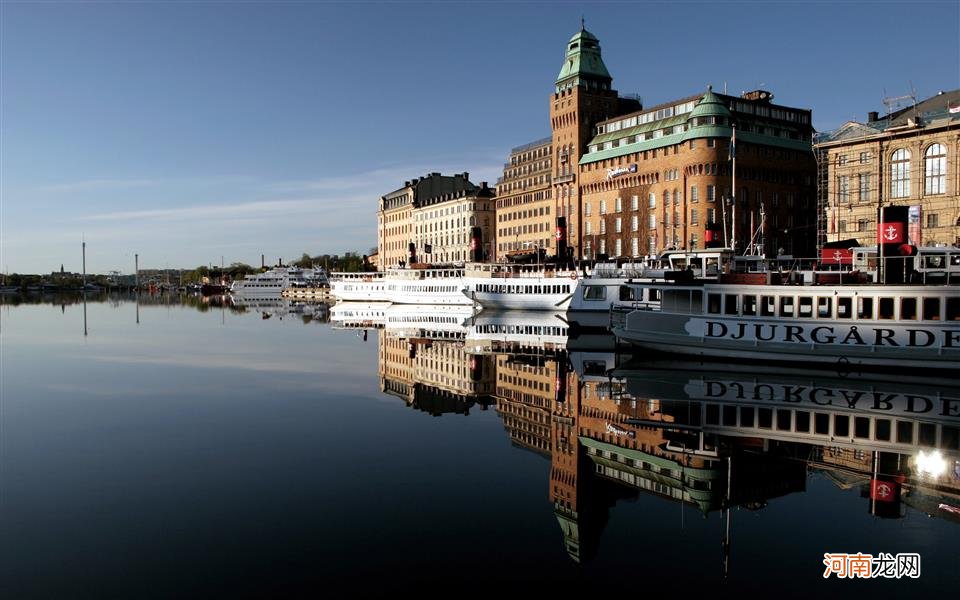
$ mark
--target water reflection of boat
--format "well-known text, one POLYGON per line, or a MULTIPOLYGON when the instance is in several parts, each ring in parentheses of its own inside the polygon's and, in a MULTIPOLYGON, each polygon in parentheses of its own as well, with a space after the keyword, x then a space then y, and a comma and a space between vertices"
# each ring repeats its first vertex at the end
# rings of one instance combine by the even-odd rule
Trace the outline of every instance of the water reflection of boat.
POLYGON ((474 353, 505 352, 552 352, 565 350, 568 339, 568 328, 563 312, 525 311, 492 311, 484 310, 469 322, 466 337, 466 344, 474 353))
POLYGON ((280 320, 288 316, 298 317, 305 321, 316 320, 322 322, 328 321, 330 306, 320 302, 294 301, 279 297, 265 297, 233 295, 229 296, 211 296, 207 298, 224 299, 236 310, 247 311, 254 311, 260 313, 263 320, 276 317, 280 320))
POLYGON ((614 376, 625 378, 628 394, 639 397, 696 402, 700 416, 691 423, 708 429, 722 426, 727 433, 762 435, 769 438, 838 444, 878 450, 914 453, 923 448, 936 448, 953 452, 960 452, 960 384, 952 377, 918 377, 852 373, 831 375, 814 370, 752 366, 748 373, 742 366, 678 361, 648 362, 641 367, 625 367, 615 371, 614 376))
POLYGON ((613 375, 626 381, 626 398, 647 398, 654 410, 628 418, 625 422, 636 427, 662 427, 674 444, 679 441, 698 452, 717 451, 721 455, 737 448, 766 453, 778 447, 843 485, 861 486, 871 501, 871 512, 883 517, 900 517, 900 497, 950 497, 955 504, 960 496, 960 386, 953 378, 865 375, 856 373, 829 375, 815 370, 754 367, 747 373, 739 366, 666 361, 616 369, 613 375))
POLYGON ((341 302, 330 308, 330 322, 334 329, 381 329, 385 326, 386 309, 390 306, 390 302, 341 302))

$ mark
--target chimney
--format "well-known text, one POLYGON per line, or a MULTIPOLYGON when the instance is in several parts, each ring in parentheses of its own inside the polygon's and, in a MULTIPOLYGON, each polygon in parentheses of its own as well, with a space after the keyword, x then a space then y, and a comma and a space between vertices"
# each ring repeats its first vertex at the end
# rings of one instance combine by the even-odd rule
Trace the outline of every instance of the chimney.
POLYGON ((265 267, 265 255, 263 254, 261 254, 261 268, 264 269, 265 267))
POLYGON ((465 172, 467 171, 463 172, 463 179, 465 180, 469 180, 469 172, 465 172))
POLYGON ((868 120, 868 122, 875 122, 879 120, 879 115, 877 111, 870 111, 867 116, 868 120))

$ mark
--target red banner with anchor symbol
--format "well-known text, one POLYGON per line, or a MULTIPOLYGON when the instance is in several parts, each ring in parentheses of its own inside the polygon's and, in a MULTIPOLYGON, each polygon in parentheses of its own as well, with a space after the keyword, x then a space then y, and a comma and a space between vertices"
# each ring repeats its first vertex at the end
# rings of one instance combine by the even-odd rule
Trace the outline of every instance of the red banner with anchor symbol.
POLYGON ((904 222, 889 222, 883 224, 878 234, 878 244, 901 244, 906 242, 904 222))

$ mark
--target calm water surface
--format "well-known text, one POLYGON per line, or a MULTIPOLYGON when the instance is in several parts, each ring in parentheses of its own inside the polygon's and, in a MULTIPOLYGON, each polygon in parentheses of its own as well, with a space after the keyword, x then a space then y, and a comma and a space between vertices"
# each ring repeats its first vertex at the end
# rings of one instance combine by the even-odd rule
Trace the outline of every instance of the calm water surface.
POLYGON ((407 588, 450 594, 467 586, 508 593, 520 587, 562 591, 573 585, 638 591, 653 589, 799 595, 954 593, 960 583, 960 519, 938 505, 960 506, 960 481, 954 473, 957 424, 951 382, 822 377, 755 372, 741 377, 727 367, 628 362, 599 347, 557 352, 554 341, 515 352, 465 333, 334 328, 325 308, 277 306, 234 308, 147 298, 89 302, 86 307, 71 300, 0 305, 0 595, 4 598, 315 597, 336 588, 344 595, 391 593, 407 588), (923 567, 919 579, 823 580, 825 552, 920 553, 923 567), (910 468, 913 451, 893 442, 908 423, 916 444, 940 445, 948 470, 937 478, 910 468), (824 398, 849 398, 865 392, 854 411, 838 412, 824 398), (871 498, 871 478, 891 484, 892 502, 871 498), (759 384, 773 389, 767 405, 750 401, 759 384), (918 400, 907 410, 909 394, 931 401, 930 411, 918 400), (833 439, 815 432, 829 420, 833 439))

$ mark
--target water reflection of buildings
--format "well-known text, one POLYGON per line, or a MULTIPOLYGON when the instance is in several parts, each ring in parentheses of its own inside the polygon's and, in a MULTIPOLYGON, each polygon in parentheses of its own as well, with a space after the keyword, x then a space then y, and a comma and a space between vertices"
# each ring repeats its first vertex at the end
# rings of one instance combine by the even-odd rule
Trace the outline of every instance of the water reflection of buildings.
POLYGON ((460 343, 422 337, 414 338, 391 337, 382 332, 378 339, 380 388, 382 392, 401 398, 410 406, 436 416, 448 413, 468 414, 470 409, 478 404, 484 409, 491 403, 494 384, 494 373, 492 357, 468 355, 460 343))
POLYGON ((648 496, 682 504, 697 514, 721 513, 730 528, 732 507, 761 511, 772 499, 805 490, 808 474, 819 473, 843 489, 860 490, 866 510, 879 517, 896 518, 905 515, 907 505, 943 519, 960 520, 939 505, 960 506, 960 426, 960 390, 953 381, 863 379, 857 376, 831 377, 822 373, 782 372, 735 374, 742 367, 681 362, 633 366, 614 352, 564 343, 563 332, 530 328, 559 326, 552 321, 524 323, 519 316, 478 314, 457 328, 431 332, 427 327, 402 334, 387 329, 380 335, 380 374, 382 390, 432 414, 465 413, 476 403, 493 403, 513 446, 550 458, 549 496, 570 558, 581 563, 595 556, 611 508, 623 499, 648 496), (542 343, 532 343, 530 336, 541 336, 542 343), (922 450, 928 463, 917 462, 922 450))

